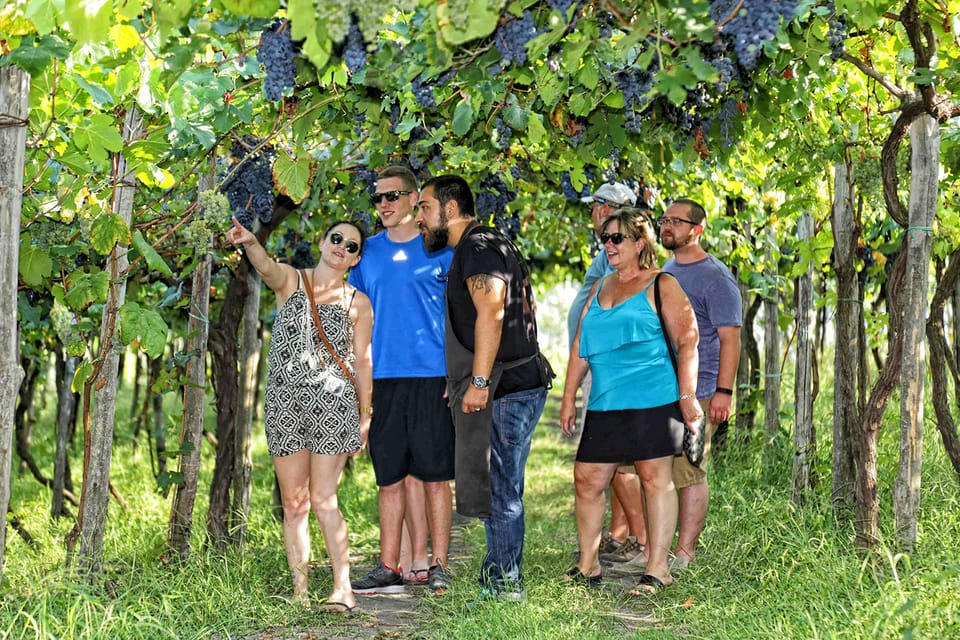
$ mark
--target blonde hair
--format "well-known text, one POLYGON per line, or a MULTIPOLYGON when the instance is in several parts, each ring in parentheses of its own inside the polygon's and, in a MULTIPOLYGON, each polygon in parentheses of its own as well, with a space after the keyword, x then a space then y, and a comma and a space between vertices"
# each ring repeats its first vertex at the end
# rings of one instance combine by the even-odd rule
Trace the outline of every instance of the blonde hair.
POLYGON ((631 207, 624 207, 607 217, 602 224, 601 231, 606 230, 607 226, 616 220, 619 224, 620 233, 636 241, 643 241, 643 246, 638 255, 638 262, 641 269, 655 268, 657 261, 657 256, 655 248, 655 239, 653 223, 643 210, 631 207))

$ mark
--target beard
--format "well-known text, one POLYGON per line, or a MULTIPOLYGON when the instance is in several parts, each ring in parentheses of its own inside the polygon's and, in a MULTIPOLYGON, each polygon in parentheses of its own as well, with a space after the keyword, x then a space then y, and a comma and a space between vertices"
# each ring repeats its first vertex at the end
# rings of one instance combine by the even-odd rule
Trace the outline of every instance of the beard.
POLYGON ((443 219, 437 229, 431 229, 425 225, 421 225, 421 233, 426 251, 429 252, 436 252, 448 246, 449 231, 446 219, 443 219))
POLYGON ((666 237, 661 237, 661 245, 667 249, 672 250, 685 246, 691 242, 693 238, 692 234, 682 239, 678 239, 676 236, 666 237))

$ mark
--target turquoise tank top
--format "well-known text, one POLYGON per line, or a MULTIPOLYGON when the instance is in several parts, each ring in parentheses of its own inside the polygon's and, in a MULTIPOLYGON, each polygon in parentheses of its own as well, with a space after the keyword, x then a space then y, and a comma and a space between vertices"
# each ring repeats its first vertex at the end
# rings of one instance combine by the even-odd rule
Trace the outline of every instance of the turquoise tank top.
POLYGON ((584 318, 581 330, 580 355, 589 363, 592 375, 592 384, 588 408, 597 411, 652 408, 674 402, 679 399, 678 381, 670 359, 659 318, 647 299, 647 292, 652 282, 644 290, 610 309, 602 309, 598 301, 599 287, 584 318))

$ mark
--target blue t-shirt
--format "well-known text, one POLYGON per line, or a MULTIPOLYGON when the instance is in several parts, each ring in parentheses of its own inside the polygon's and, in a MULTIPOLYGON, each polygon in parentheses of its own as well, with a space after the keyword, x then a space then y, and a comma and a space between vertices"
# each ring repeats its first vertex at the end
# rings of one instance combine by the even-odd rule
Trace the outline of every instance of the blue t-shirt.
POLYGON ((699 399, 709 398, 715 393, 719 366, 720 344, 717 327, 742 326, 742 300, 736 281, 728 268, 714 256, 709 255, 704 259, 691 263, 678 263, 672 258, 663 266, 662 270, 675 276, 690 301, 695 313, 699 330, 699 365, 697 395, 699 399))
POLYGON ((580 354, 589 364, 593 380, 588 405, 591 411, 603 411, 652 408, 675 402, 679 397, 678 381, 669 354, 660 321, 646 296, 652 282, 645 289, 610 309, 601 308, 597 295, 592 298, 581 328, 580 354))
POLYGON ((575 337, 581 314, 586 303, 593 285, 598 280, 616 271, 609 264, 606 252, 602 250, 591 263, 586 273, 584 281, 577 293, 571 306, 568 316, 568 339, 571 346, 575 337))
POLYGON ((419 235, 407 242, 397 243, 390 240, 385 231, 368 239, 364 246, 361 261, 350 271, 348 282, 370 297, 374 317, 372 341, 373 379, 409 377, 443 377, 446 373, 444 349, 445 327, 444 293, 453 251, 450 247, 428 254, 419 235))

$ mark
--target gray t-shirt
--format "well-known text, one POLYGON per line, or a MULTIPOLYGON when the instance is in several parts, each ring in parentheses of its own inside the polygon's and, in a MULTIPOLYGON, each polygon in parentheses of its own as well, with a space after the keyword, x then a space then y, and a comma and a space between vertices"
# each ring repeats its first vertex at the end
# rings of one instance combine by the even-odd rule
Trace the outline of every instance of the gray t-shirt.
POLYGON ((663 271, 674 275, 690 301, 695 313, 699 329, 699 365, 697 395, 699 399, 709 398, 715 393, 719 366, 720 346, 717 327, 742 326, 742 300, 736 281, 728 268, 714 256, 709 255, 704 259, 691 263, 677 263, 673 257, 662 267, 663 271))

